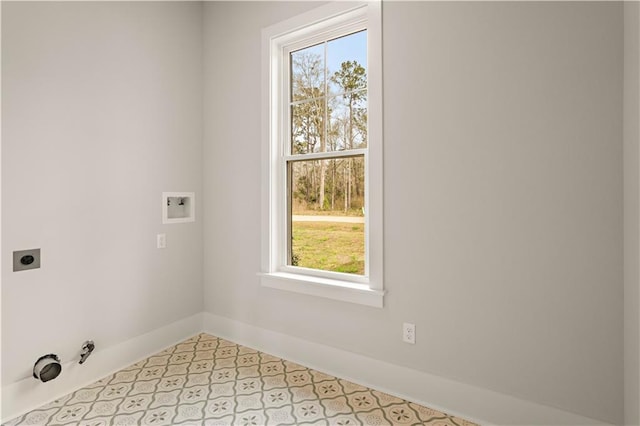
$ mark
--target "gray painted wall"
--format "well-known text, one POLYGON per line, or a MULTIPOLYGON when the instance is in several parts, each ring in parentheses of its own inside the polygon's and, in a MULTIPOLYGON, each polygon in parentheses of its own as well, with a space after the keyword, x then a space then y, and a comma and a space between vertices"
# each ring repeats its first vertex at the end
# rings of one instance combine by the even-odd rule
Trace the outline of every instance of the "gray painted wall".
POLYGON ((186 225, 161 225, 161 191, 194 191, 201 196, 202 104, 202 38, 201 3, 42 2, 2 2, 2 379, 4 385, 29 376, 36 358, 47 353, 58 353, 65 362, 78 355, 82 342, 91 337, 101 349, 202 311, 202 220, 186 225), (34 247, 42 248, 42 269, 12 273, 11 251, 34 247), (156 233, 167 233, 167 250, 156 250, 156 233))
MULTIPOLYGON (((622 3, 388 3, 384 4, 385 140, 385 262, 387 297, 383 310, 261 288, 255 274, 260 268, 260 29, 317 5, 312 3, 194 3, 2 2, 2 365, 3 385, 27 376, 36 356, 53 351, 69 360, 85 339, 94 338, 103 348, 203 310, 218 315, 616 423, 622 423, 623 379, 623 178, 622 171, 623 41, 622 3), (178 190, 197 192, 198 222, 184 225, 160 225, 160 192, 178 190), (44 266, 38 271, 12 273, 10 251, 41 246, 44 266), (417 323, 417 345, 401 344, 400 325, 404 321, 417 323), (168 249, 155 249, 155 234, 166 232, 168 249), (59 327, 59 334, 37 332, 54 324, 59 327)), ((627 303, 627 373, 634 368, 637 305, 627 303)), ((634 99, 625 92, 625 149, 634 141, 634 99)), ((627 419, 637 424, 637 381, 627 380, 627 419)), ((627 85, 637 84, 637 53, 627 45, 627 85)), ((637 30, 637 6, 625 5, 628 17, 637 30)), ((627 280, 626 291, 637 291, 637 282, 627 280)))
POLYGON ((261 29, 314 6, 302 3, 205 3, 205 123, 204 143, 205 253, 204 286, 206 310, 218 315, 608 421, 621 424, 623 411, 622 138, 623 7, 621 3, 488 3, 387 2, 383 8, 384 57, 385 283, 388 293, 383 310, 262 288, 256 275, 260 267, 260 51, 261 29), (400 331, 403 320, 417 325, 417 345, 402 344, 400 331))
POLYGON ((639 206, 640 192, 640 83, 640 2, 625 2, 624 7, 624 205, 624 232, 625 330, 625 425, 640 425, 640 263, 640 210, 639 206))

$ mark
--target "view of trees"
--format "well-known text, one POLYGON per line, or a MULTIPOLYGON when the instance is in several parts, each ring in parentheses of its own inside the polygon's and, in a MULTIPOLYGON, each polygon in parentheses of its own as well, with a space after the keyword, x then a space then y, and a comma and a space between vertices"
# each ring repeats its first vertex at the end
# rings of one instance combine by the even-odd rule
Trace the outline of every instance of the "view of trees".
MULTIPOLYGON (((292 154, 343 151, 367 147, 367 81, 365 68, 356 61, 347 60, 341 63, 340 69, 330 74, 324 65, 322 55, 309 48, 292 54, 291 109, 291 132, 292 154)), ((344 214, 361 214, 364 206, 364 163, 362 155, 323 160, 305 160, 293 162, 290 167, 291 187, 294 211, 309 211, 340 212, 344 214)))
POLYGON ((343 153, 367 147, 367 86, 366 63, 361 64, 355 58, 366 58, 366 34, 361 32, 334 40, 291 53, 290 110, 291 154, 301 156, 288 164, 288 175, 290 192, 292 221, 291 230, 291 265, 338 272, 365 274, 365 228, 364 224, 365 188, 365 161, 362 152, 353 151, 353 155, 344 156, 343 153), (323 158, 305 159, 305 154, 324 153, 323 158))

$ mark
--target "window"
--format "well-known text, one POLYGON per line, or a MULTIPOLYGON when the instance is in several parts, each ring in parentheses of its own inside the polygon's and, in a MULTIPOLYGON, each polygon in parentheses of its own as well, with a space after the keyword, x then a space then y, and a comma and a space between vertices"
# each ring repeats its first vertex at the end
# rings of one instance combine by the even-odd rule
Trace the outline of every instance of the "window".
POLYGON ((383 303, 382 264, 382 123, 380 3, 333 3, 263 30, 263 108, 263 234, 261 282, 264 286, 380 307, 383 303))

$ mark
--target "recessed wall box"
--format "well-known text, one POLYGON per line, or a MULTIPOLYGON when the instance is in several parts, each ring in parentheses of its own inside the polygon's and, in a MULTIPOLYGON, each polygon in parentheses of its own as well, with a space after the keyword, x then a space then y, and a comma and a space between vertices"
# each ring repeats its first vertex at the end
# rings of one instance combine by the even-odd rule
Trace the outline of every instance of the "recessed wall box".
POLYGON ((163 192, 162 197, 162 202, 163 224, 182 223, 195 221, 195 192, 163 192))
POLYGON ((36 249, 33 249, 17 251, 13 251, 13 272, 40 268, 40 248, 36 249))

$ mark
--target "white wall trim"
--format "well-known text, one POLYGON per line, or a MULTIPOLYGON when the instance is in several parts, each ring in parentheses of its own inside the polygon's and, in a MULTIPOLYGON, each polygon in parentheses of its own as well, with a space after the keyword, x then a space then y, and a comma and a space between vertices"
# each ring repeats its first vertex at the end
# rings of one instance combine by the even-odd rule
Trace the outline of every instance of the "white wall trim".
POLYGON ((369 387, 485 425, 601 425, 608 424, 550 407, 519 399, 506 395, 457 382, 427 373, 377 360, 353 353, 265 329, 208 313, 203 313, 204 331, 211 334, 306 366, 369 387))
POLYGON ((382 18, 380 1, 366 2, 332 2, 262 29, 261 52, 262 85, 261 89, 262 169, 262 205, 261 282, 262 286, 383 308, 384 289, 383 280, 383 193, 382 46, 382 18), (295 155, 290 151, 288 107, 289 91, 288 52, 306 46, 363 29, 367 29, 367 60, 368 140, 367 147, 343 153, 322 153, 295 155), (333 158, 337 155, 361 155, 365 162, 365 254, 365 270, 363 275, 348 274, 294 267, 290 265, 287 237, 289 230, 287 219, 289 213, 287 197, 287 162, 293 159, 333 158), (354 291, 353 284, 365 284, 368 292, 354 291))
POLYGON ((483 389, 331 347, 204 312, 173 323, 105 349, 98 348, 84 366, 78 366, 77 360, 63 364, 63 374, 57 379, 46 384, 41 383, 32 378, 25 379, 2 388, 2 419, 3 423, 69 393, 203 331, 286 359, 387 393, 485 425, 608 425, 601 422, 554 408, 519 399, 511 396, 483 389))
POLYGON ((382 308, 384 299, 384 291, 372 289, 365 285, 358 284, 347 282, 337 282, 325 278, 305 276, 304 275, 279 272, 280 273, 260 273, 261 286, 265 287, 294 292, 348 302, 360 304, 373 307, 382 308))
POLYGON ((624 365, 624 425, 640 425, 640 264, 639 260, 640 256, 640 119, 640 84, 639 80, 640 68, 640 4, 636 2, 624 2, 624 59, 623 86, 624 90, 623 101, 623 147, 624 229, 624 365))
POLYGON ((79 389, 179 342, 201 332, 203 323, 203 314, 199 313, 192 316, 172 323, 126 341, 106 348, 100 348, 100 342, 96 342, 96 349, 84 365, 79 365, 77 359, 63 364, 62 374, 56 379, 46 383, 42 383, 30 377, 6 386, 2 388, 2 407, 1 414, 3 423, 32 410, 69 393, 79 389))

